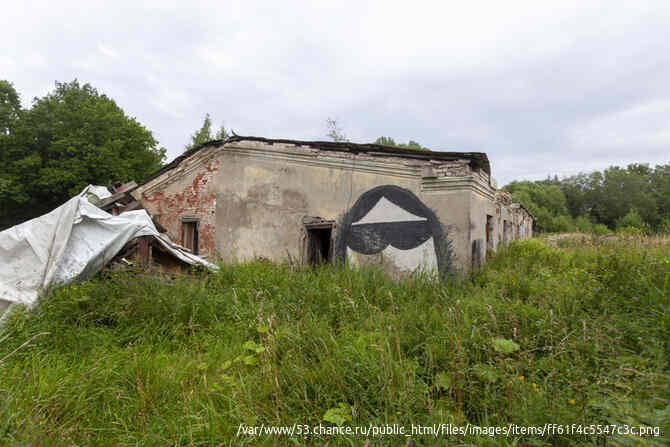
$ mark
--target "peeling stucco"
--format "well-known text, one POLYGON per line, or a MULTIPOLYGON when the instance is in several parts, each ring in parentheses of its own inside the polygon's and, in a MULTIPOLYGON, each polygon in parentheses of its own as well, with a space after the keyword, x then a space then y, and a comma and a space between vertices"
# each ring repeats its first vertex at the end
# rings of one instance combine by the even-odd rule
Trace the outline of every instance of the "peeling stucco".
POLYGON ((495 239, 494 250, 502 240, 504 221, 509 222, 509 239, 532 236, 532 215, 495 189, 490 176, 490 168, 484 154, 395 152, 367 145, 269 140, 252 137, 237 137, 207 145, 188 153, 138 187, 132 194, 165 227, 172 238, 182 241, 184 219, 198 220, 200 254, 211 259, 220 258, 225 261, 243 260, 258 256, 277 261, 304 259, 306 230, 302 220, 308 215, 335 222, 332 233, 334 245, 351 223, 345 219, 360 198, 376 188, 390 187, 401 189, 432 213, 436 226, 432 249, 438 256, 429 260, 431 250, 422 245, 416 252, 392 246, 374 254, 359 253, 355 258, 358 263, 382 263, 390 269, 409 270, 420 264, 423 269, 441 269, 436 237, 446 235, 449 254, 450 270, 466 270, 485 259, 486 215, 494 216, 495 227, 491 234, 495 239))

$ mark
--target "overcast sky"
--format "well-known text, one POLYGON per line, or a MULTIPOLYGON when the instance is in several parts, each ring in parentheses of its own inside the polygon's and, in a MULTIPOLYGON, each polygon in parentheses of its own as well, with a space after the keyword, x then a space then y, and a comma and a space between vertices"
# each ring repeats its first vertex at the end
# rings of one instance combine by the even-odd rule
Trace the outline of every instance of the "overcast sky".
POLYGON ((499 185, 518 179, 537 179, 556 174, 560 176, 634 162, 670 163, 670 1, 539 1, 515 2, 437 1, 433 2, 289 1, 141 2, 59 2, 6 1, 0 14, 0 77, 13 83, 27 107, 34 96, 42 96, 54 89, 54 81, 86 81, 115 100, 129 114, 151 130, 172 159, 179 154, 208 112, 217 126, 224 122, 238 134, 293 139, 326 139, 326 118, 334 117, 353 142, 370 142, 385 134, 402 143, 411 138, 435 150, 487 152, 499 185))

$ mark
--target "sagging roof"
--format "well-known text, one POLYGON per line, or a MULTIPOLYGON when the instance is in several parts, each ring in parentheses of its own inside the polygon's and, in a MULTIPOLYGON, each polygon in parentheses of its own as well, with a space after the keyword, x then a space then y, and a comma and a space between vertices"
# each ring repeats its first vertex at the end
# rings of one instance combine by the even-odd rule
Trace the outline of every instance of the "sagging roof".
POLYGON ((486 154, 481 152, 448 152, 425 150, 417 150, 373 144, 363 144, 348 142, 316 141, 291 140, 287 139, 271 139, 262 137, 234 135, 225 139, 208 141, 187 151, 162 168, 150 175, 139 184, 142 185, 166 172, 175 168, 184 160, 190 157, 205 147, 222 146, 228 143, 247 141, 262 142, 270 145, 275 144, 290 144, 298 146, 305 146, 323 151, 342 152, 357 154, 361 153, 382 156, 395 156, 403 158, 431 161, 452 161, 462 159, 470 159, 473 168, 482 169, 490 175, 490 164, 486 154))
POLYGON ((0 232, 0 276, 0 302, 21 303, 32 306, 44 290, 52 284, 68 283, 78 278, 89 278, 111 261, 129 242, 140 237, 149 237, 169 256, 184 264, 217 269, 215 265, 187 251, 164 235, 159 233, 146 210, 129 211, 116 216, 111 215, 90 202, 89 197, 100 203, 100 195, 104 195, 106 188, 89 184, 82 192, 51 212, 0 232))

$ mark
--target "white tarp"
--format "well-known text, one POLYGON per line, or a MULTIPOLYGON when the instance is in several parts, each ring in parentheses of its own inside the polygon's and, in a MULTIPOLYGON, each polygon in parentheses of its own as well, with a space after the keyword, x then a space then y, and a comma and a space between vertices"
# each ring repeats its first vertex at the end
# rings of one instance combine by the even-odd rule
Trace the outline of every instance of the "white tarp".
POLYGON ((103 186, 94 185, 90 185, 80 194, 85 198, 89 200, 89 202, 96 204, 100 201, 111 196, 112 195, 107 188, 103 186))
POLYGON ((165 236, 159 234, 147 212, 143 210, 130 211, 114 217, 87 201, 94 187, 89 186, 80 194, 49 213, 0 232, 0 300, 32 306, 42 291, 51 284, 69 282, 77 278, 87 278, 93 275, 115 257, 128 241, 140 236, 153 236, 169 251, 184 262, 215 268, 213 264, 182 250, 165 236))

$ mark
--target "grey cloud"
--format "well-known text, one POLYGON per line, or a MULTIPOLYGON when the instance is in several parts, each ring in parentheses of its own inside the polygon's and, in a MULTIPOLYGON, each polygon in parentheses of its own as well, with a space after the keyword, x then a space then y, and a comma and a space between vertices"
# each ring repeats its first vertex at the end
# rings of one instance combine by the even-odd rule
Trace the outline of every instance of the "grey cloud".
POLYGON ((384 2, 362 6, 357 2, 320 3, 260 2, 252 4, 230 1, 182 5, 163 2, 123 2, 91 10, 86 2, 10 4, 0 34, 7 44, 0 58, 3 70, 0 76, 13 82, 26 102, 53 89, 53 80, 89 82, 113 98, 154 133, 171 157, 177 156, 208 111, 217 125, 222 121, 242 134, 303 139, 325 139, 325 117, 335 117, 353 141, 368 142, 383 134, 404 142, 411 138, 437 150, 487 151, 500 184, 516 179, 563 175, 635 161, 657 163, 670 163, 668 106, 670 99, 670 42, 667 38, 670 8, 665 1, 648 2, 632 8, 628 2, 557 2, 551 7, 545 2, 446 5, 417 2, 400 9, 384 2))

